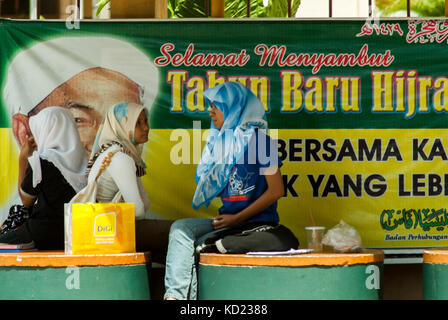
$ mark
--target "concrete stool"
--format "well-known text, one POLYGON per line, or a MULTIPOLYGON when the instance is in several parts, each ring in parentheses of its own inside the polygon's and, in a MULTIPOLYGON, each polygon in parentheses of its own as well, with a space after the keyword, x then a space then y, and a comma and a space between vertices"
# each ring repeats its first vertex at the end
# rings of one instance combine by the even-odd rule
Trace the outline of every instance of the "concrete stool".
POLYGON ((0 253, 0 280, 1 286, 0 299, 14 300, 18 299, 57 300, 61 299, 66 300, 91 299, 110 300, 114 299, 127 300, 150 299, 149 279, 150 259, 150 253, 97 254, 93 255, 68 255, 61 251, 35 251, 33 252, 7 253, 0 253))
POLYGON ((439 249, 428 249, 423 251, 423 299, 428 300, 448 300, 448 248, 441 248, 439 249))
POLYGON ((199 299, 208 300, 274 300, 278 299, 283 300, 354 299, 382 299, 382 279, 384 255, 382 251, 372 250, 366 250, 361 253, 314 253, 295 255, 268 255, 220 254, 201 254, 199 264, 199 299))

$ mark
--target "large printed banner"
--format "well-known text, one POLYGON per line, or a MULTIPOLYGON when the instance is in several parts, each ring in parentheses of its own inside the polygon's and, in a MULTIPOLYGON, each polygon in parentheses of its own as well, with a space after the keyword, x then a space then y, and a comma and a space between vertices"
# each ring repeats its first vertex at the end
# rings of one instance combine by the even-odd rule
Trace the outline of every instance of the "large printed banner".
MULTIPOLYGON (((385 20, 374 23, 358 20, 279 20, 228 20, 121 22, 81 22, 78 28, 68 29, 65 22, 38 22, 2 20, 0 26, 1 53, 0 158, 0 216, 3 221, 11 204, 19 203, 17 192, 17 166, 19 150, 28 129, 28 118, 48 106, 62 106, 70 109, 76 119, 81 139, 88 155, 106 109, 115 103, 127 101, 142 103, 150 109, 150 141, 145 146, 144 155, 148 168, 143 182, 151 200, 150 217, 165 219, 178 219, 186 217, 214 217, 221 203, 217 198, 210 207, 194 211, 191 204, 195 188, 194 174, 210 123, 202 91, 225 81, 241 81, 257 95, 266 109, 271 136, 278 140, 279 154, 284 164, 281 169, 286 191, 278 206, 281 222, 292 229, 304 246, 306 242, 304 228, 311 224, 310 211, 316 223, 329 229, 342 220, 355 227, 360 234, 365 247, 386 248, 417 248, 448 245, 448 116, 448 20, 385 20)), ((243 191, 245 181, 233 181, 243 191)))

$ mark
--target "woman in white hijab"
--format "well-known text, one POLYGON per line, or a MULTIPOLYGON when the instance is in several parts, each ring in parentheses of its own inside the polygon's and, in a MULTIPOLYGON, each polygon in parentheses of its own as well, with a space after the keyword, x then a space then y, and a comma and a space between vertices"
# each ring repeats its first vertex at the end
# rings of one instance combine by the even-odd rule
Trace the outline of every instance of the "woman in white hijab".
POLYGON ((69 202, 72 197, 86 185, 85 171, 87 162, 73 116, 67 109, 59 107, 48 107, 36 115, 31 117, 29 123, 31 131, 19 155, 19 164, 18 187, 23 206, 13 206, 0 232, 0 243, 17 244, 26 244, 26 247, 36 247, 40 249, 64 249, 64 203, 69 202))
POLYGON ((96 179, 97 184, 96 191, 96 202, 119 202, 134 203, 135 207, 136 228, 135 232, 136 238, 136 250, 141 251, 151 251, 152 260, 164 264, 168 242, 168 231, 173 221, 169 220, 145 219, 146 213, 149 209, 150 201, 140 178, 146 174, 146 166, 141 157, 144 143, 148 142, 149 126, 148 111, 143 105, 127 102, 123 102, 110 107, 102 124, 99 128, 92 149, 92 153, 87 167, 88 183, 96 179))
POLYGON ((149 206, 149 199, 140 178, 145 174, 145 164, 141 157, 143 144, 148 141, 149 126, 146 108, 140 104, 124 102, 112 106, 108 111, 104 121, 98 130, 92 150, 92 155, 87 166, 88 182, 97 179, 96 202, 120 202, 135 203, 135 218, 139 220, 144 219, 146 210, 149 206), (108 163, 102 169, 103 163, 108 163))

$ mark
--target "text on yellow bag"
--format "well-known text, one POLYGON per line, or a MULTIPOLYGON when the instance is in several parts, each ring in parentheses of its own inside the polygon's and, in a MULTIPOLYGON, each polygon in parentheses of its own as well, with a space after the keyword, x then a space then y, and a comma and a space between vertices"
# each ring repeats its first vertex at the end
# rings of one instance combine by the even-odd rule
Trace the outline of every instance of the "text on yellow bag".
POLYGON ((86 203, 82 204, 74 203, 72 206, 72 253, 128 253, 135 252, 135 212, 133 203, 86 203))

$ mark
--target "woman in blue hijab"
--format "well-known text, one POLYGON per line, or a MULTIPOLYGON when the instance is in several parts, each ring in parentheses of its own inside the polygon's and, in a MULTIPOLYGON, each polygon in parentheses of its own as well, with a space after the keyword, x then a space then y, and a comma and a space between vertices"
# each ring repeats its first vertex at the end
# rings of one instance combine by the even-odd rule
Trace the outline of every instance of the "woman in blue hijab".
POLYGON ((196 284, 195 247, 204 239, 218 230, 235 227, 247 221, 278 223, 277 200, 284 195, 284 187, 280 172, 281 163, 277 147, 267 133, 267 125, 264 108, 254 94, 241 83, 228 82, 204 91, 204 95, 211 108, 210 115, 212 122, 210 131, 196 173, 197 186, 193 199, 193 206, 196 210, 204 204, 207 208, 215 197, 220 197, 223 204, 219 211, 219 215, 212 219, 189 218, 178 220, 171 226, 166 266, 165 284, 166 288, 165 299, 196 299, 196 284))

